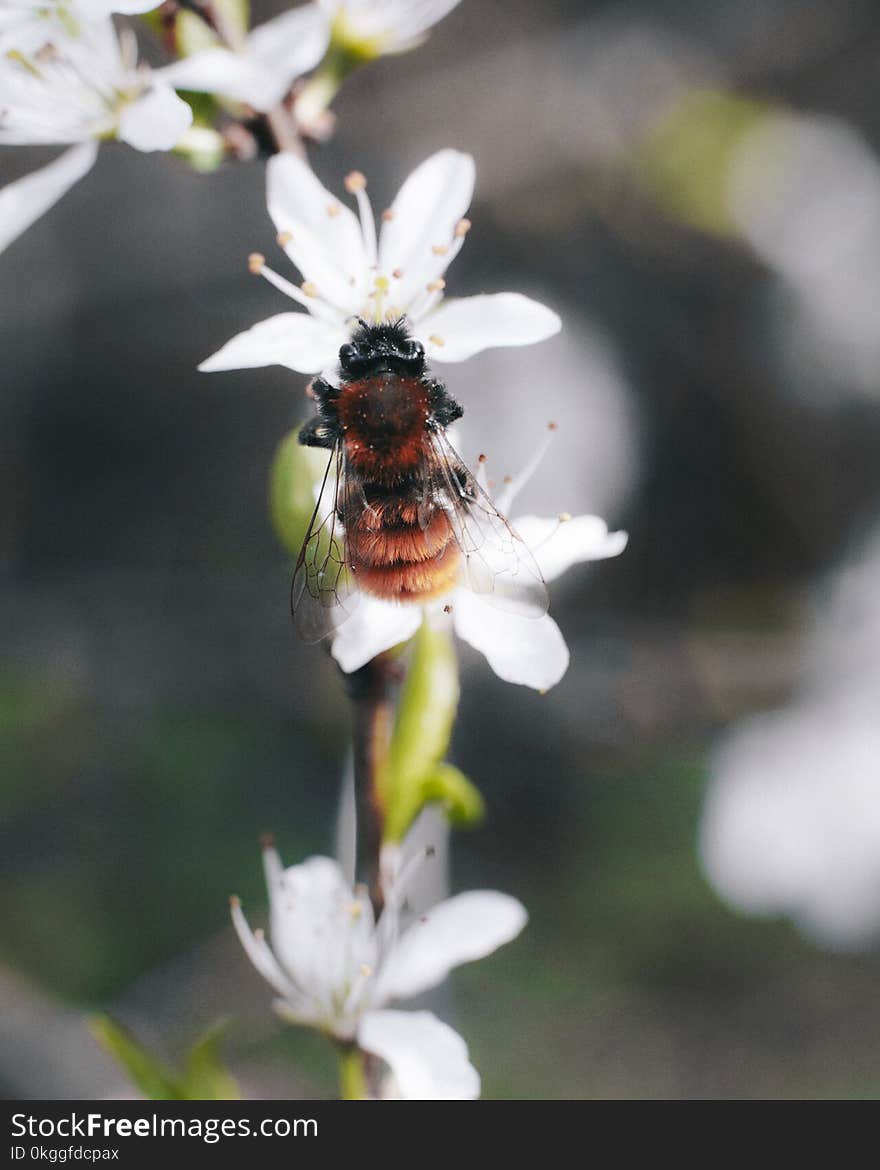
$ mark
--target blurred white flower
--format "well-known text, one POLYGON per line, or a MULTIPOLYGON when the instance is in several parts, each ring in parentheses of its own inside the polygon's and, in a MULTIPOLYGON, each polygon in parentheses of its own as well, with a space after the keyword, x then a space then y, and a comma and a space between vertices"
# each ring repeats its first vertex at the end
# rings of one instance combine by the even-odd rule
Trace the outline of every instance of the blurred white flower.
MULTIPOLYGON (((427 30, 455 6, 460 0, 318 0, 286 12, 252 30, 237 43, 215 43, 161 70, 162 76, 175 87, 216 94, 242 101, 265 113, 283 100, 296 80, 317 67, 329 49, 332 56, 344 56, 347 63, 367 61, 385 54, 402 52, 421 43, 427 30)), ((335 93, 346 69, 339 73, 338 64, 331 63, 332 80, 328 90, 321 84, 297 105, 296 111, 302 125, 311 125, 335 93)), ((227 29, 229 42, 235 38, 236 29, 227 29)))
POLYGON ((241 333, 200 365, 202 372, 279 365, 304 373, 316 373, 335 365, 340 346, 349 340, 358 315, 372 321, 405 316, 433 362, 458 362, 490 347, 529 345, 551 336, 560 329, 560 318, 548 308, 520 294, 508 292, 443 301, 444 272, 462 247, 470 222, 463 218, 472 198, 475 173, 472 157, 447 148, 431 156, 410 175, 386 212, 378 235, 363 176, 356 172, 346 178, 346 188, 357 197, 359 217, 326 190, 303 160, 290 155, 276 155, 268 163, 268 208, 281 245, 304 279, 301 285, 292 284, 267 267, 262 256, 252 256, 250 266, 309 312, 285 313, 270 318, 241 333))
POLYGON ((376 921, 366 889, 350 887, 338 862, 318 856, 285 870, 274 847, 264 849, 264 863, 270 902, 270 946, 260 931, 251 931, 236 898, 232 900, 233 923, 248 957, 279 996, 274 1007, 284 1019, 321 1030, 343 1041, 350 1041, 386 1061, 403 1098, 434 1099, 473 1098, 479 1096, 479 1076, 468 1060, 466 1044, 454 1031, 430 1013, 385 1010, 391 1000, 413 997, 439 984, 454 967, 487 956, 519 934, 527 920, 526 911, 516 899, 495 891, 473 891, 446 899, 401 931, 401 918, 409 880, 426 855, 424 851, 404 864, 400 847, 385 847, 382 857, 384 908, 376 921))
POLYGON ((182 59, 158 71, 163 80, 177 88, 221 95, 244 102, 261 112, 269 111, 285 97, 295 80, 315 67, 324 55, 329 42, 330 30, 326 16, 319 4, 309 4, 286 12, 254 29, 235 47, 226 47, 218 43, 182 59))
MULTIPOLYGON (((482 653, 500 679, 544 691, 558 683, 569 665, 569 651, 558 625, 547 613, 537 618, 496 608, 489 596, 472 591, 463 580, 451 593, 423 607, 386 601, 364 594, 351 615, 340 626, 334 637, 332 655, 346 673, 354 672, 382 652, 408 640, 417 630, 425 611, 433 624, 451 624, 457 636, 482 653)), ((554 580, 575 564, 618 556, 627 544, 626 532, 610 532, 602 518, 590 515, 573 516, 563 513, 553 517, 521 516, 511 521, 511 526, 534 556, 545 582, 554 580)), ((548 448, 546 442, 523 472, 504 486, 495 503, 505 515, 548 448)))
POLYGON ((429 29, 457 6, 460 0, 318 0, 317 6, 332 23, 334 43, 339 47, 355 51, 364 56, 376 56, 406 51, 421 43, 429 29))
POLYGON ((876 692, 860 704, 808 701, 777 714, 755 718, 737 730, 715 756, 701 827, 701 852, 706 872, 718 892, 735 906, 751 914, 788 915, 808 934, 832 947, 857 947, 875 942, 880 934, 880 733, 876 692))
POLYGON ((126 15, 141 14, 159 7, 163 0, 3 0, 3 7, 0 13, 0 32, 38 21, 44 24, 55 21, 68 32, 74 30, 78 21, 100 19, 115 13, 126 15))
POLYGON ((791 916, 799 927, 816 940, 834 948, 857 948, 874 944, 880 937, 880 722, 877 717, 880 688, 880 541, 875 537, 864 553, 837 576, 833 599, 816 625, 799 694, 787 709, 753 718, 734 730, 714 754, 700 831, 700 850, 705 871, 718 893, 747 913, 791 916))
POLYGON ((727 182, 730 211, 751 247, 780 278, 779 321, 784 356, 790 367, 790 387, 802 400, 807 390, 817 400, 847 391, 877 396, 880 342, 880 163, 868 143, 849 123, 833 117, 787 113, 770 113, 745 135, 734 154, 727 182))
POLYGON ((190 107, 146 69, 137 66, 135 39, 128 29, 117 34, 111 19, 81 21, 68 33, 55 23, 40 20, 38 11, 0 59, 0 145, 78 144, 54 163, 0 190, 0 249, 4 248, 59 199, 94 164, 99 140, 114 137, 142 151, 172 150, 193 121, 190 107))

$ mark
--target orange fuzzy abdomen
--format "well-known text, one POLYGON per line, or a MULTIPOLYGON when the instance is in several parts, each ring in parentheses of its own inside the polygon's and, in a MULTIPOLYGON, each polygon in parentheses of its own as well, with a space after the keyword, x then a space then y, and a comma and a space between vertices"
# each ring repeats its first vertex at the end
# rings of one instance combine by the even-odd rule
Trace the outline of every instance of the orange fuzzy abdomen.
POLYGON ((412 562, 392 562, 383 566, 359 564, 353 566, 358 587, 366 592, 383 599, 404 602, 425 602, 445 595, 456 585, 459 572, 459 551, 455 542, 448 543, 441 554, 431 559, 412 562))
POLYGON ((349 561, 359 587, 367 592, 384 599, 418 602, 441 596, 455 586, 459 569, 459 553, 447 515, 442 509, 435 509, 424 527, 418 522, 418 506, 393 496, 386 500, 358 505, 347 518, 346 527, 349 561))

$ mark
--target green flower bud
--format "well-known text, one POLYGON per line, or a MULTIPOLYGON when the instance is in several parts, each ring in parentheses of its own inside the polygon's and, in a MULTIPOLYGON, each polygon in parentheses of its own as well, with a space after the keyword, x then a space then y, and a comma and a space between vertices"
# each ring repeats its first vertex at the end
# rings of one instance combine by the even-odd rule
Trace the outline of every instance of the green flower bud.
POLYGON ((449 747, 459 696, 457 661, 451 639, 445 631, 437 631, 425 620, 413 640, 410 664, 399 702, 387 765, 379 779, 379 796, 384 812, 384 836, 387 841, 400 841, 419 812, 427 803, 441 803, 454 824, 472 823, 482 815, 483 802, 477 790, 458 769, 442 762, 449 747))
POLYGON ((485 805, 482 795, 476 787, 459 769, 448 763, 441 763, 432 775, 428 777, 423 786, 424 803, 440 803, 450 823, 458 827, 465 827, 477 824, 483 819, 485 812, 485 805))
POLYGON ((298 441, 299 428, 295 428, 283 439, 276 452, 270 472, 269 497, 270 515, 277 537, 284 548, 294 556, 298 554, 315 509, 315 488, 322 480, 327 468, 327 452, 315 448, 301 446, 298 441))

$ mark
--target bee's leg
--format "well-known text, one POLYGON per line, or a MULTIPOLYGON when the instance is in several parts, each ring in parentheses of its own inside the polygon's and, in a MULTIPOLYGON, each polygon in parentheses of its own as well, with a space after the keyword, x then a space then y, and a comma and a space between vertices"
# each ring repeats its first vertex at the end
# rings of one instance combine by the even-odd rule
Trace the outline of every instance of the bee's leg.
POLYGON ((319 414, 303 424, 298 432, 298 441, 300 445, 330 449, 335 446, 338 436, 336 428, 319 414))
POLYGON ((339 388, 329 383, 322 377, 319 376, 314 378, 310 384, 310 392, 322 408, 339 397, 339 388))
POLYGON ((442 428, 446 428, 463 415, 463 409, 448 392, 444 384, 435 380, 429 380, 428 385, 428 397, 431 416, 434 423, 442 428))

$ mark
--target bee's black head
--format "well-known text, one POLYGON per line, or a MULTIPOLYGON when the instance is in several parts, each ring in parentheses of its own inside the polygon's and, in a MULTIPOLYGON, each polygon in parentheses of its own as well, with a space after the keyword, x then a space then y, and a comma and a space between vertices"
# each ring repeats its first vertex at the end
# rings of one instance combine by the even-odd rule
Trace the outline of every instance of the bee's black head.
POLYGON ((340 368, 344 377, 355 380, 385 371, 412 377, 421 377, 425 368, 425 355, 422 343, 411 338, 403 318, 393 323, 371 324, 359 319, 359 326, 350 343, 344 344, 339 351, 340 368))

